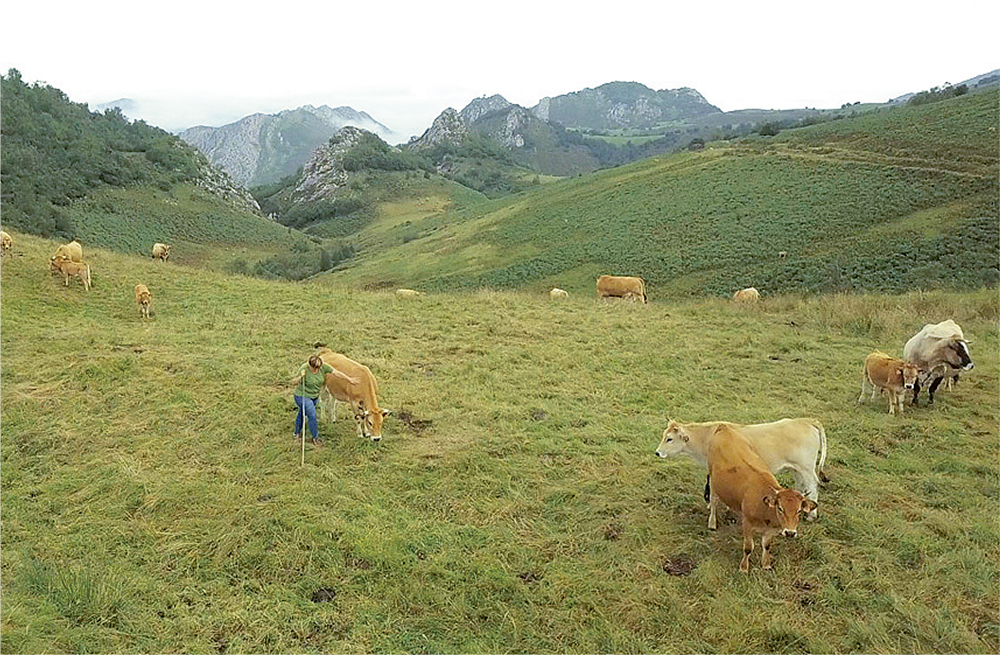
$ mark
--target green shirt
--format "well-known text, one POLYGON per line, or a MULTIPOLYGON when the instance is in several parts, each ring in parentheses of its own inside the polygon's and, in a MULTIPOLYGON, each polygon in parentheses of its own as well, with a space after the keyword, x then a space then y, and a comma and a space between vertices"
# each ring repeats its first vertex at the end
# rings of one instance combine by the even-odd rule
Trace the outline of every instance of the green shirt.
POLYGON ((311 398, 317 398, 324 384, 325 375, 334 370, 329 364, 323 363, 320 369, 314 374, 309 367, 307 362, 299 368, 299 374, 304 374, 303 378, 299 383, 295 390, 295 395, 311 398))

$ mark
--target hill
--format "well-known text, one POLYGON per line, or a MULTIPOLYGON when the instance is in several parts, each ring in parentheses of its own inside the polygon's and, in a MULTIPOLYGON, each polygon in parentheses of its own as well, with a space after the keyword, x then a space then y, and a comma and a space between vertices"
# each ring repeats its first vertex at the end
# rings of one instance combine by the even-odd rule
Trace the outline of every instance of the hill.
POLYGON ((5 652, 995 652, 1000 649, 996 448, 999 315, 995 291, 769 298, 750 311, 715 298, 610 307, 581 296, 556 304, 539 294, 512 292, 432 294, 408 303, 390 294, 248 279, 92 248, 96 287, 89 293, 51 278, 45 267, 54 242, 15 232, 15 252, 2 263, 0 464, 3 513, 0 574, 3 602, 0 648, 5 652), (689 460, 658 460, 652 455, 668 419, 755 421, 814 415, 827 427, 829 484, 820 490, 819 520, 802 526, 798 539, 775 542, 775 571, 761 571, 758 547, 749 576, 739 573, 740 535, 733 516, 715 534, 705 530, 704 469, 689 460), (895 352, 926 321, 954 318, 973 342, 976 368, 934 404, 889 417, 883 402, 856 406, 861 362, 873 347, 895 352), (367 364, 377 376, 383 404, 395 410, 378 445, 357 438, 349 415, 320 427, 326 446, 301 453, 290 439, 294 411, 287 379, 319 339, 367 364), (153 320, 139 319, 130 288, 141 280, 153 291, 153 320))
POLYGON ((202 154, 173 135, 139 121, 128 121, 118 109, 90 113, 86 105, 70 102, 63 92, 46 85, 26 85, 15 69, 2 79, 2 207, 4 227, 45 236, 80 240, 86 248, 100 246, 147 256, 154 242, 172 243, 175 262, 261 275, 300 278, 318 272, 328 256, 320 242, 263 217, 254 198, 226 174, 212 166, 202 154))
POLYGON ((193 127, 181 133, 180 138, 202 151, 212 163, 228 173, 240 184, 248 188, 275 182, 294 173, 308 160, 312 153, 345 126, 358 127, 387 138, 393 135, 392 131, 364 112, 359 112, 349 107, 331 108, 325 105, 318 107, 307 105, 293 110, 282 111, 277 114, 255 114, 219 128, 203 126, 193 127))
POLYGON ((553 285, 589 294, 599 273, 631 273, 647 278, 652 296, 731 294, 735 289, 754 284, 766 294, 793 291, 901 291, 920 288, 970 288, 997 284, 998 212, 997 91, 993 89, 927 105, 884 109, 764 137, 712 144, 702 151, 659 157, 534 189, 509 199, 411 222, 410 229, 419 236, 403 244, 373 241, 348 267, 323 278, 332 284, 448 289, 488 287, 541 289, 553 285))

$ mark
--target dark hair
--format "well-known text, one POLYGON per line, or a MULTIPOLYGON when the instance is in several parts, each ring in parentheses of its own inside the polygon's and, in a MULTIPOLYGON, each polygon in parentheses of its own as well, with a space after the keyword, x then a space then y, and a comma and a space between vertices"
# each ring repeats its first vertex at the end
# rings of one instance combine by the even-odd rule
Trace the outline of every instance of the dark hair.
POLYGON ((324 362, 318 355, 314 355, 309 358, 308 363, 312 368, 321 368, 324 362))

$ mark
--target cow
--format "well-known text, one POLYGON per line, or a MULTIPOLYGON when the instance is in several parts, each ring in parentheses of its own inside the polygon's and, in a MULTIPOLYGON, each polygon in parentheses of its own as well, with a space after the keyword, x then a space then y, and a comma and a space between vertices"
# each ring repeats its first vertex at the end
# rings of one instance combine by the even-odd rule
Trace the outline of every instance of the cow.
POLYGON ((151 254, 151 258, 155 259, 159 259, 164 262, 168 260, 171 246, 163 243, 153 243, 151 254))
POLYGON ((0 256, 6 255, 11 251, 13 242, 12 237, 8 233, 4 231, 0 231, 0 256))
POLYGON ((780 251, 779 250, 778 255, 780 259, 784 259, 787 258, 788 252, 786 251, 780 251))
POLYGON ((82 262, 83 253, 81 244, 74 240, 67 244, 60 245, 57 249, 54 255, 50 258, 50 262, 55 263, 56 259, 63 258, 72 262, 82 262))
POLYGON ((760 297, 759 291, 753 287, 749 287, 735 292, 733 299, 735 302, 746 303, 755 303, 759 301, 760 297))
POLYGON ((873 401, 880 390, 885 390, 889 397, 889 414, 895 414, 898 407, 898 412, 902 415, 906 390, 914 390, 919 374, 918 367, 910 363, 878 351, 872 351, 865 360, 861 391, 857 402, 861 403, 870 388, 873 401))
POLYGON ((928 392, 928 405, 933 404, 933 396, 943 378, 957 378, 958 372, 972 370, 974 366, 962 329, 953 320, 949 319, 937 324, 927 324, 905 344, 902 358, 924 371, 914 386, 912 405, 916 405, 921 386, 929 383, 928 392))
POLYGON ((399 288, 395 291, 395 295, 400 298, 414 298, 423 295, 423 293, 412 289, 399 288))
MULTIPOLYGON (((814 418, 787 418, 768 423, 745 425, 719 421, 683 424, 672 419, 664 431, 659 445, 655 452, 658 457, 663 458, 679 454, 687 454, 703 465, 707 465, 712 436, 721 424, 737 430, 746 438, 771 473, 776 474, 786 470, 791 471, 798 487, 812 501, 818 500, 818 483, 829 481, 824 471, 827 449, 827 439, 822 424, 814 418)), ((710 490, 712 483, 710 475, 705 490, 706 500, 709 504, 708 528, 714 531, 717 527, 717 507, 712 501, 710 490)), ((807 520, 814 520, 817 514, 814 508, 807 516, 807 520)))
POLYGON ((549 293, 551 299, 557 299, 568 298, 568 292, 562 289, 558 288, 552 288, 549 293))
POLYGON ((49 269, 56 270, 62 274, 64 279, 64 285, 68 286, 70 278, 73 277, 79 278, 85 289, 89 291, 92 285, 89 265, 84 262, 75 262, 63 257, 52 259, 49 269))
POLYGON ((639 277, 601 275, 597 280, 597 294, 600 299, 611 297, 619 297, 624 299, 639 300, 646 304, 647 299, 644 280, 639 277))
POLYGON ((147 286, 140 283, 135 286, 135 299, 139 308, 140 316, 148 319, 150 314, 151 294, 147 286))
POLYGON ((317 344, 317 354, 327 364, 350 377, 358 380, 357 384, 352 384, 337 376, 327 374, 321 394, 321 403, 330 421, 336 421, 336 404, 337 400, 349 403, 353 411, 361 436, 369 438, 373 441, 380 441, 382 434, 382 426, 384 418, 390 415, 392 411, 379 408, 377 382, 369 368, 338 353, 317 344))
POLYGON ((754 535, 761 532, 762 568, 771 569, 770 543, 775 536, 796 537, 800 514, 816 511, 817 504, 796 490, 783 488, 743 434, 731 425, 720 423, 715 427, 709 441, 708 462, 713 502, 716 498, 741 515, 743 542, 743 557, 740 563, 740 572, 749 572, 749 559, 754 547, 754 535))

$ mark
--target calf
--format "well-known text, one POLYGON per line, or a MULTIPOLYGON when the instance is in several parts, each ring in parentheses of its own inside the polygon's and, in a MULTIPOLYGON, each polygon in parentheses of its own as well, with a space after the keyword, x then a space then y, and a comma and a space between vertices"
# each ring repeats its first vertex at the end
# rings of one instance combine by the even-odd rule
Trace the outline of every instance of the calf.
POLYGON ((135 287, 135 299, 139 308, 140 316, 148 319, 150 310, 151 298, 151 294, 147 286, 143 284, 137 284, 135 287))
POLYGON ((866 357, 861 390, 857 403, 861 403, 870 388, 872 401, 880 390, 885 390, 889 396, 889 414, 894 414, 898 407, 898 412, 902 414, 906 390, 914 390, 920 372, 917 366, 879 351, 874 351, 866 357))
POLYGON ((50 269, 60 272, 64 278, 64 285, 68 286, 71 277, 79 278, 85 289, 89 291, 92 285, 89 265, 84 262, 74 262, 63 256, 50 259, 50 269))
POLYGON ((747 573, 749 569, 749 559, 754 547, 754 534, 761 533, 762 565, 763 569, 771 569, 771 554, 769 549, 772 539, 779 534, 788 537, 796 537, 800 514, 816 510, 816 503, 795 490, 783 488, 758 455, 754 452, 746 438, 728 424, 718 424, 710 443, 708 460, 713 495, 733 510, 741 514, 744 554, 740 564, 740 572, 747 573))

